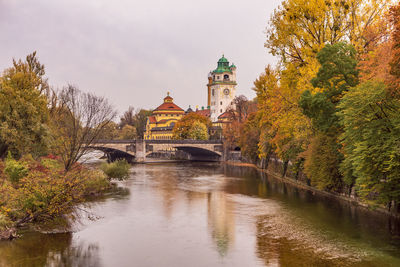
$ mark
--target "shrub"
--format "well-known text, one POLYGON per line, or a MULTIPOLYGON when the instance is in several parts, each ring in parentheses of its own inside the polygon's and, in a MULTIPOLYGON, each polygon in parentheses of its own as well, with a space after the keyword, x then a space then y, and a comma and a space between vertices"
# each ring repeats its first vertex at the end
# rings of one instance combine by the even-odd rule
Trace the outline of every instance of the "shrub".
MULTIPOLYGON (((109 181, 102 171, 89 169, 82 165, 76 163, 69 172, 65 172, 62 162, 58 160, 46 158, 40 161, 30 160, 31 159, 17 161, 13 160, 11 166, 15 166, 20 165, 25 167, 26 174, 19 178, 18 187, 14 186, 10 179, 4 179, 0 185, 0 225, 8 225, 10 221, 14 224, 18 224, 30 222, 50 222, 56 220, 65 214, 73 212, 76 205, 84 200, 87 195, 102 192, 109 187, 109 181)), ((2 167, 0 163, 0 172, 2 167)))
POLYGON ((117 160, 117 161, 110 163, 102 163, 101 168, 108 178, 115 178, 121 180, 127 178, 129 175, 130 164, 125 160, 117 160))
POLYGON ((9 153, 6 159, 4 171, 7 175, 12 184, 16 185, 22 177, 26 176, 28 172, 28 170, 24 164, 13 159, 10 153, 9 153))
POLYGON ((5 215, 1 213, 0 214, 0 231, 7 228, 8 226, 9 228, 12 224, 12 223, 9 218, 5 215))

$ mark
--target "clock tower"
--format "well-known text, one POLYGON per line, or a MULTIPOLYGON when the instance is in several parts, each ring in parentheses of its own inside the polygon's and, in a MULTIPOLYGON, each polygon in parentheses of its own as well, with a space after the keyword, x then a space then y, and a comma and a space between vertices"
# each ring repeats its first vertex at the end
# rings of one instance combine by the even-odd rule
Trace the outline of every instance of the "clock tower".
POLYGON ((235 96, 236 90, 236 67, 234 64, 230 65, 228 60, 223 55, 218 62, 217 69, 209 73, 207 86, 208 90, 208 106, 210 106, 210 116, 212 122, 216 122, 221 114, 225 112, 232 102, 235 96))

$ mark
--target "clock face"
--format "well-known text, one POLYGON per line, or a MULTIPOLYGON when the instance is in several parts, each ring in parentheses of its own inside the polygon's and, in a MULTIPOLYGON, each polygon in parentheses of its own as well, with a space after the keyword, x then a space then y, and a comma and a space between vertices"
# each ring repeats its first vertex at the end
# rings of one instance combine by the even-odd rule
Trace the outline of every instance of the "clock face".
POLYGON ((229 89, 224 89, 224 91, 223 91, 225 95, 229 95, 230 92, 229 89))

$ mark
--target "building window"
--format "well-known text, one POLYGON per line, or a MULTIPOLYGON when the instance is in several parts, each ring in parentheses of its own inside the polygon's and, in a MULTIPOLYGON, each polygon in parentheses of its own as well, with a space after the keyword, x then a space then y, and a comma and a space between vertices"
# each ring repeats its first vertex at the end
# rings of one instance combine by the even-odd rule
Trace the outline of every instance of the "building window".
POLYGON ((220 109, 221 114, 222 113, 222 109, 220 109))
POLYGON ((221 79, 220 78, 220 76, 217 76, 217 80, 221 79))
POLYGON ((213 89, 212 89, 212 96, 216 95, 215 94, 215 90, 213 89))
POLYGON ((229 75, 225 74, 227 75, 224 75, 224 80, 228 80, 229 82, 229 75))
POLYGON ((222 101, 220 101, 220 105, 222 105, 222 101))

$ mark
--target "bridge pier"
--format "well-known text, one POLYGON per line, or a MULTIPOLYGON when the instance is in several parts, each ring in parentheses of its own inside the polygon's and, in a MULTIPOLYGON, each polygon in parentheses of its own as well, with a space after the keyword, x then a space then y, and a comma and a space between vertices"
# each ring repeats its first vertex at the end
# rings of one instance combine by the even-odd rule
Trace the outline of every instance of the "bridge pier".
POLYGON ((144 140, 139 139, 137 140, 136 141, 136 153, 135 161, 139 163, 143 163, 145 161, 146 157, 146 145, 144 140))

